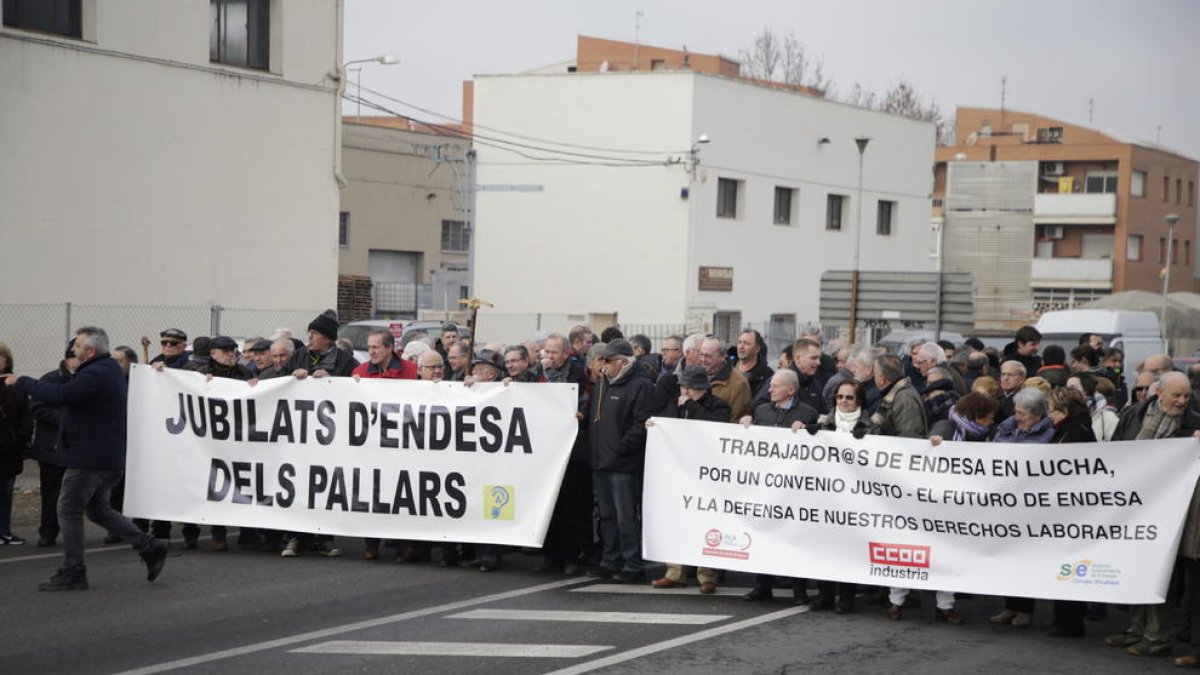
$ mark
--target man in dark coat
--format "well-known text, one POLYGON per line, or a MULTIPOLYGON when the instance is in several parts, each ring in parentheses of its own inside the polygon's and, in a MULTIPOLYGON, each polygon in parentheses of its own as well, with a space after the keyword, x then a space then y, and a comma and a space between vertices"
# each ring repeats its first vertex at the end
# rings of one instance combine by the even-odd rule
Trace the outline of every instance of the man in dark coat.
POLYGON ((6 384, 47 404, 64 407, 58 445, 58 460, 65 468, 58 509, 65 550, 63 565, 50 580, 39 585, 39 590, 50 591, 88 589, 84 562, 84 512, 93 521, 132 544, 147 567, 147 580, 154 581, 161 572, 167 555, 167 544, 141 531, 127 518, 113 511, 109 503, 110 492, 122 476, 125 463, 127 384, 120 367, 110 355, 107 334, 100 328, 87 327, 77 330, 74 351, 80 363, 74 378, 62 385, 11 375, 6 380, 6 384))
POLYGON ((150 366, 161 361, 168 368, 178 369, 184 367, 189 361, 192 355, 187 349, 188 338, 187 333, 177 328, 169 328, 160 332, 160 339, 161 353, 150 360, 150 366))
POLYGON ((350 377, 358 363, 352 354, 337 348, 336 344, 338 327, 337 313, 332 310, 327 310, 308 324, 308 344, 296 350, 286 367, 286 372, 301 380, 310 375, 317 378, 329 376, 340 377, 350 377))
POLYGON ((756 329, 745 329, 739 335, 736 343, 737 365, 738 370, 746 377, 752 394, 758 392, 772 375, 774 371, 767 363, 765 341, 756 329))
POLYGON ((589 430, 590 440, 590 464, 593 471, 593 490, 600 510, 600 528, 603 550, 600 566, 588 571, 589 576, 611 579, 619 583, 630 583, 644 580, 644 565, 641 553, 641 526, 639 510, 642 488, 646 434, 645 421, 654 414, 656 399, 654 387, 636 365, 631 344, 622 339, 616 339, 600 352, 604 360, 603 370, 593 390, 589 430))
MULTIPOLYGON (((59 532, 57 505, 64 469, 56 459, 55 452, 63 407, 49 405, 35 398, 31 403, 30 411, 35 423, 35 430, 32 457, 39 465, 41 504, 38 547, 52 547, 56 542, 59 532)), ((41 376, 40 381, 55 384, 64 384, 72 378, 79 364, 74 354, 73 346, 68 346, 66 354, 56 370, 50 371, 41 376)))

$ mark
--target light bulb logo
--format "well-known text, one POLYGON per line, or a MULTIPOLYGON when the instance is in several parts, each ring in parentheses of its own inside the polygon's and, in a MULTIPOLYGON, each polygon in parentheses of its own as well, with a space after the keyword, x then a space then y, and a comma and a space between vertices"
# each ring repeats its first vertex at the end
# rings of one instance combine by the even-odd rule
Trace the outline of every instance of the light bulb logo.
POLYGON ((514 487, 505 485, 489 485, 484 487, 484 503, 485 517, 492 520, 514 520, 514 487))

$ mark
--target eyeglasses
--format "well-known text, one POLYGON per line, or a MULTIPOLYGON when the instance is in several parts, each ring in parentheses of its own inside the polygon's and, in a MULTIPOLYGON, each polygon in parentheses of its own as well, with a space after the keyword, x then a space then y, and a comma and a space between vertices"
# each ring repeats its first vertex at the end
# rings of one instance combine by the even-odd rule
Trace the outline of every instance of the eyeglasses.
POLYGON ((1135 386, 1133 389, 1134 392, 1139 392, 1148 391, 1149 387, 1150 386, 1135 386))
POLYGON ((421 369, 425 369, 444 370, 444 364, 440 364, 438 365, 428 365, 420 366, 421 369))
POLYGON ((177 346, 185 344, 181 341, 173 340, 161 340, 160 345, 164 347, 173 346, 177 346))
POLYGON ((857 396, 853 395, 837 395, 835 400, 840 400, 855 401, 857 396))

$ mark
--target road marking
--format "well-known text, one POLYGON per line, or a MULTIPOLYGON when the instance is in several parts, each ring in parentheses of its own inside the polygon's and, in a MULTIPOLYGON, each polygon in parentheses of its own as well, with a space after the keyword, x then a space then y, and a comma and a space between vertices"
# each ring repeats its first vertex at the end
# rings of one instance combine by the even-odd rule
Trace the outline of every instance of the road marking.
POLYGON ((587 582, 587 579, 572 578, 474 598, 390 615, 290 636, 151 665, 115 674, 120 675, 149 675, 239 656, 326 638, 354 631, 386 625, 416 618, 453 611, 488 603, 505 600, 587 582))
MULTIPOLYGON (((50 559, 60 559, 64 556, 60 545, 56 544, 57 552, 30 555, 12 558, 0 559, 0 564, 27 561, 50 559)), ((84 554, 102 553, 114 551, 133 551, 132 545, 127 544, 114 544, 95 548, 85 549, 84 554)), ((183 538, 167 540, 172 544, 183 544, 183 538)), ((203 541, 211 539, 209 536, 199 537, 198 541, 203 541)), ((233 529, 228 532, 234 535, 240 531, 236 529, 233 529)), ((172 554, 179 552, 174 548, 171 551, 172 554)))
POLYGON ((593 645, 518 644, 494 643, 350 641, 331 641, 289 651, 293 653, 344 654, 363 655, 400 655, 541 658, 578 658, 614 648, 610 646, 593 645))
MULTIPOLYGON (((586 587, 571 589, 571 592, 592 593, 642 594, 651 595, 699 595, 699 586, 667 589, 657 589, 647 584, 594 584, 586 587)), ((740 596, 750 591, 750 588, 734 587, 719 587, 713 595, 724 596, 740 596)))
POLYGON ((567 611, 545 610, 477 609, 466 612, 450 615, 444 618, 456 619, 513 620, 606 623, 645 624, 703 625, 731 618, 731 615, 670 613, 567 611))
POLYGON ((551 672, 544 675, 578 675, 625 662, 659 652, 770 622, 808 612, 808 606, 800 606, 774 612, 749 619, 708 629, 677 638, 618 653, 551 672))

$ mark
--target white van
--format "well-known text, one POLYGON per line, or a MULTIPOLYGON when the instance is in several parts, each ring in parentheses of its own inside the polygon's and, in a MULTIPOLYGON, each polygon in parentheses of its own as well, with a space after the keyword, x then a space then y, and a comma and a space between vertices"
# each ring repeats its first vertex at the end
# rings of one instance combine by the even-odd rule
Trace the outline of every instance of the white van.
POLYGON ((1128 387, 1132 391, 1136 377, 1136 366, 1151 355, 1163 353, 1163 342, 1157 316, 1151 312, 1103 309, 1075 309, 1043 313, 1035 327, 1042 335, 1042 348, 1050 344, 1056 344, 1064 348, 1068 355, 1078 344, 1080 336, 1085 333, 1094 333, 1101 336, 1106 346, 1121 349, 1125 354, 1123 374, 1128 387))

